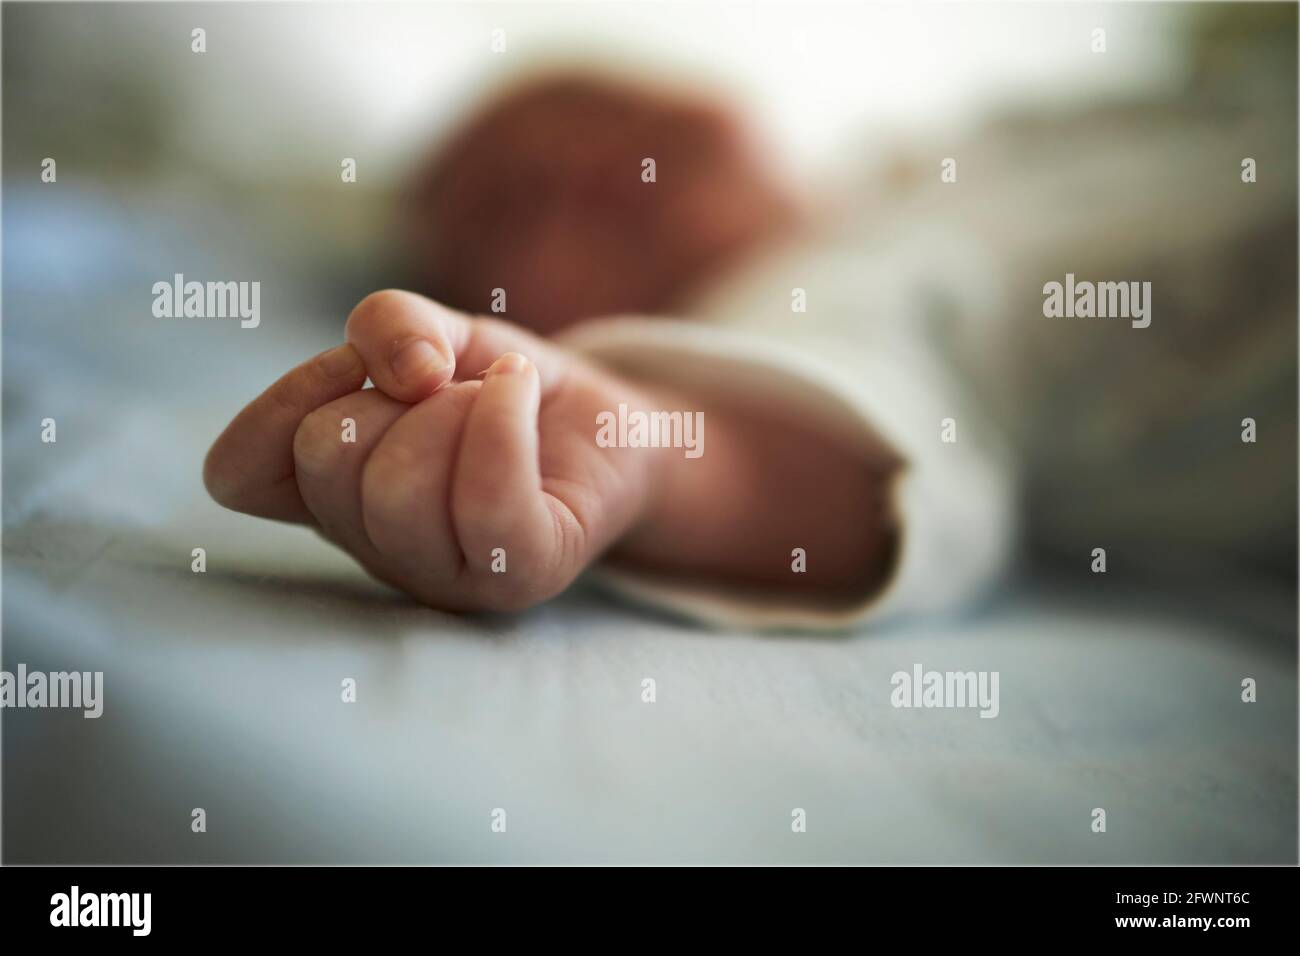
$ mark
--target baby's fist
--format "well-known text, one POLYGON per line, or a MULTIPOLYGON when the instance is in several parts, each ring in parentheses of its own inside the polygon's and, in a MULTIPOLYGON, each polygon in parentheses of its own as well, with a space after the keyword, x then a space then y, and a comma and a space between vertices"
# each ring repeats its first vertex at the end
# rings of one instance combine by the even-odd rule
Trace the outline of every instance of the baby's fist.
POLYGON ((348 345, 377 387, 358 391, 357 371, 333 380, 322 374, 325 366, 341 367, 348 352, 333 351, 290 372, 236 418, 211 451, 206 472, 214 498, 234 509, 312 524, 374 573, 435 607, 513 609, 532 605, 564 589, 589 562, 641 516, 653 459, 626 449, 601 449, 594 443, 596 414, 623 401, 638 401, 633 389, 527 333, 494 319, 471 319, 408 293, 382 292, 364 299, 347 322, 348 345))

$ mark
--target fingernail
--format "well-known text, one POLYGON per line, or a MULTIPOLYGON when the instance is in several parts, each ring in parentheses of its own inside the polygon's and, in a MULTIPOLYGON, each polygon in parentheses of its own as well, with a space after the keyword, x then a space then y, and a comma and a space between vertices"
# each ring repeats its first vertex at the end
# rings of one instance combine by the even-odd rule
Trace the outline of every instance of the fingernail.
POLYGON ((498 358, 487 370, 487 375, 510 374, 522 372, 526 369, 528 362, 527 358, 516 352, 507 352, 498 358))
POLYGON ((428 340, 417 338, 398 346, 394 352, 391 361, 392 370, 400 382, 405 385, 419 385, 448 366, 448 362, 428 340))
POLYGON ((330 378, 340 378, 361 370, 363 363, 359 353, 351 344, 343 344, 321 354, 318 359, 318 364, 322 372, 330 378))

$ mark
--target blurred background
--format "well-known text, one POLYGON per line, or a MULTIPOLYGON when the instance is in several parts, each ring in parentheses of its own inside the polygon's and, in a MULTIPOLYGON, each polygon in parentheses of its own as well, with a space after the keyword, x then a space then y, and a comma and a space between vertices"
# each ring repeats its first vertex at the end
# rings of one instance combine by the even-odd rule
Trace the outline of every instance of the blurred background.
POLYGON ((5 860, 551 860, 1130 862, 1295 861, 1296 711, 1296 10, 1293 4, 538 4, 4 4, 3 17, 4 663, 106 669, 111 709, 101 722, 13 711, 4 716, 5 860), (489 96, 524 77, 578 68, 718 98, 752 122, 763 153, 834 235, 918 278, 889 291, 926 300, 925 336, 1008 440, 1023 516, 1016 571, 987 605, 956 621, 829 644, 709 639, 673 623, 638 617, 583 590, 520 620, 457 619, 408 605, 302 532, 224 514, 204 499, 198 473, 204 449, 238 407, 302 356, 334 343, 354 302, 383 286, 425 287, 427 265, 409 231, 424 211, 414 187, 439 149, 489 96), (953 721, 931 737, 859 699, 916 659, 999 667, 1021 706, 1004 709, 996 743, 953 721), (1042 319, 1042 286, 1067 274, 1154 283, 1153 328, 1042 319), (262 281, 262 326, 154 319, 151 284, 174 274, 262 281), (615 702, 604 678, 632 681, 648 666, 679 674, 698 702, 652 728, 615 702), (572 823, 503 847, 474 842, 480 805, 503 794, 572 823), (840 827, 793 847, 759 821, 810 790, 840 827), (1134 812, 1106 847, 1063 820, 1106 799, 1134 812), (337 714, 338 673, 371 677, 365 724, 337 714), (188 830, 189 806, 224 808, 225 836, 195 845, 188 830), (748 810, 682 811, 691 788, 745 799, 748 810), (1243 719, 1239 679, 1259 675, 1269 689, 1243 719), (442 817, 402 830, 434 786, 442 817), (1107 576, 1083 573, 1099 540, 1112 552, 1107 576), (958 185, 939 183, 938 158, 959 157, 958 185), (196 545, 209 547, 208 581, 188 571, 196 545), (39 443, 44 417, 59 421, 58 444, 39 443), (1245 416, 1260 423, 1256 445, 1239 441, 1245 416), (57 185, 40 182, 43 158, 57 159, 57 185), (674 750, 681 738, 703 736, 705 753, 674 750), (340 182, 342 158, 357 160, 357 182, 340 182), (1258 182, 1240 181, 1245 156, 1257 160, 1258 182), (193 28, 206 30, 206 53, 190 52, 193 28))
MULTIPOLYGON (((769 145, 805 179, 870 177, 914 137, 936 135, 950 143, 1006 109, 1067 107, 1181 90, 1211 45, 1189 18, 1168 30, 1169 15, 1146 5, 1015 10, 1014 6, 881 5, 853 11, 838 5, 700 4, 675 11, 653 3, 561 4, 316 4, 310 10, 197 3, 134 9, 126 4, 12 5, 7 14, 9 196, 16 209, 39 187, 14 171, 57 155, 76 209, 96 201, 101 216, 129 216, 159 246, 166 226, 185 222, 185 207, 204 216, 203 229, 186 231, 187 244, 228 248, 234 235, 250 261, 303 270, 326 304, 365 293, 405 263, 388 229, 409 178, 442 136, 473 111, 492 88, 550 64, 585 64, 692 85, 730 97, 769 134, 769 145), (1106 57, 1095 56, 1077 39, 1099 24, 1116 32, 1106 57), (358 159, 358 182, 340 189, 339 158, 358 159), (208 32, 207 54, 191 54, 189 34, 198 25, 208 32), (494 30, 505 30, 505 54, 491 52, 494 30)), ((141 249, 95 248, 101 272, 128 280, 119 263, 141 249)), ((11 253, 41 260, 42 247, 25 243, 11 253)))

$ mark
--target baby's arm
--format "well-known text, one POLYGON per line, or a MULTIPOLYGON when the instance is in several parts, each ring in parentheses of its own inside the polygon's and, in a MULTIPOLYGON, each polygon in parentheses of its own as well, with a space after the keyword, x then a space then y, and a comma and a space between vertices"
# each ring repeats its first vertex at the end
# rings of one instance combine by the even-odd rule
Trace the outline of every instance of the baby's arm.
POLYGON ((346 344, 288 373, 240 414, 214 444, 204 470, 213 498, 237 511, 310 524, 376 574, 432 605, 451 609, 524 607, 562 591, 583 569, 607 551, 618 564, 710 585, 775 590, 812 603, 866 595, 888 575, 895 537, 884 514, 892 462, 848 452, 829 437, 802 429, 777 409, 743 409, 649 382, 631 382, 607 373, 549 343, 497 320, 467 318, 409 293, 384 292, 369 297, 352 313, 346 344), (597 416, 622 404, 634 411, 703 411, 708 435, 703 456, 690 460, 680 448, 601 447, 596 441, 597 416), (797 547, 809 554, 806 574, 791 573, 791 551, 797 547), (368 373, 376 389, 359 390, 368 373), (350 442, 345 420, 355 422, 350 442))
POLYGON ((660 409, 701 411, 707 440, 704 454, 693 460, 674 447, 659 450, 658 480, 653 483, 641 519, 611 552, 611 564, 647 575, 764 594, 815 605, 858 603, 881 587, 891 570, 897 545, 892 509, 892 482, 901 464, 882 447, 864 452, 811 427, 790 410, 715 400, 710 395, 651 388, 660 409), (807 558, 796 574, 794 551, 800 548, 807 558))

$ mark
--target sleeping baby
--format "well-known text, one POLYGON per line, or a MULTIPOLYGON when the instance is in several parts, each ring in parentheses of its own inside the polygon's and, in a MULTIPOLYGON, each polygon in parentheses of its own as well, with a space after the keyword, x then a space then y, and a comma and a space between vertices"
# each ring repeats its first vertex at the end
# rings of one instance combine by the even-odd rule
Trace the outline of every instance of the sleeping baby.
POLYGON ((1002 565, 1010 530, 1009 487, 993 442, 918 339, 918 308, 888 257, 850 256, 819 240, 810 205, 782 182, 749 130, 726 109, 689 94, 581 75, 554 75, 507 90, 445 142, 410 197, 410 236, 423 292, 379 291, 361 300, 346 321, 345 342, 289 371, 235 417, 206 457, 204 483, 219 504, 251 515, 310 526, 376 576, 436 609, 523 609, 559 594, 587 569, 626 597, 728 626, 838 628, 910 608, 952 606, 978 589, 1002 565))

